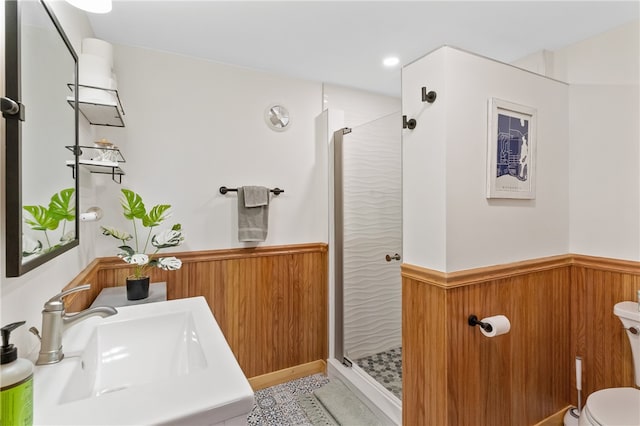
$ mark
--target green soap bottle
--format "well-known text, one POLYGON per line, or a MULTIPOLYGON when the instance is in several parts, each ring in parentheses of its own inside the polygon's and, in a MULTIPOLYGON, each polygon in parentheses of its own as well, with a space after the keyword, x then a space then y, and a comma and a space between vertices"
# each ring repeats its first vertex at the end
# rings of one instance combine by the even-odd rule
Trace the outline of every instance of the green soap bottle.
POLYGON ((13 425, 20 426, 31 426, 33 422, 33 365, 29 360, 18 358, 17 348, 9 342, 11 331, 26 323, 23 321, 10 324, 1 328, 2 337, 0 379, 0 425, 5 426, 13 425))

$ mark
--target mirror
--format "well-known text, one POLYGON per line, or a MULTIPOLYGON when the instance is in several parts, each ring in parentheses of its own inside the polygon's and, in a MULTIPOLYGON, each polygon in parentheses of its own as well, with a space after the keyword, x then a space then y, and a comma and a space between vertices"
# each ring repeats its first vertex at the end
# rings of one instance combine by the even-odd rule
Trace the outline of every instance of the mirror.
POLYGON ((74 179, 72 171, 67 162, 77 170, 78 129, 77 94, 77 55, 49 6, 41 0, 5 1, 5 73, 6 79, 5 96, 19 103, 20 111, 14 114, 3 113, 6 125, 6 277, 19 276, 52 259, 79 244, 77 213, 78 209, 78 179, 74 179))

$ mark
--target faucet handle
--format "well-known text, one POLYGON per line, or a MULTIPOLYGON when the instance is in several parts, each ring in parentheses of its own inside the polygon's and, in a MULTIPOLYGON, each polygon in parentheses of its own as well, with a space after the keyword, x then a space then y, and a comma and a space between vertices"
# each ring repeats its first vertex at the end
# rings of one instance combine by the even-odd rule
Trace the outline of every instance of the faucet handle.
POLYGON ((62 292, 54 296, 50 299, 44 304, 44 311, 50 312, 55 311, 60 311, 64 310, 63 298, 69 294, 90 289, 91 284, 86 284, 79 286, 75 287, 62 292))

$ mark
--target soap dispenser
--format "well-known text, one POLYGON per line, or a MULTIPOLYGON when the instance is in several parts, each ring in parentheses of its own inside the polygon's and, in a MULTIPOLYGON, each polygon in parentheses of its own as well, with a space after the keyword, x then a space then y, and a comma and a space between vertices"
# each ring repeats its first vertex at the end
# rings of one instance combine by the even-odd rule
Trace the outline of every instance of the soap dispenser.
POLYGON ((6 325, 0 329, 2 336, 0 379, 1 408, 0 413, 0 425, 24 425, 29 426, 33 424, 33 364, 27 359, 18 358, 17 348, 9 342, 11 332, 18 327, 26 323, 22 321, 6 325))

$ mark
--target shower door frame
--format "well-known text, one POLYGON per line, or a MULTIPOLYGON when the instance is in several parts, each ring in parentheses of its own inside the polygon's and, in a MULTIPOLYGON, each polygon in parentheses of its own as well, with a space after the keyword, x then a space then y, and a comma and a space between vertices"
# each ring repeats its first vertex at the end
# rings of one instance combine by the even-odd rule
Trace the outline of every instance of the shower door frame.
MULTIPOLYGON (((368 405, 370 409, 393 424, 400 424, 402 420, 402 401, 352 360, 345 353, 344 266, 344 174, 344 150, 345 136, 351 133, 352 129, 348 127, 343 127, 333 132, 330 153, 333 163, 332 172, 333 182, 330 186, 333 192, 332 220, 333 224, 332 246, 333 252, 333 297, 334 305, 333 320, 333 350, 332 357, 327 364, 327 372, 330 377, 336 377, 340 379, 368 405)), ((400 141, 400 151, 402 146, 400 141)))
POLYGON ((395 424, 402 424, 402 403, 399 399, 351 360, 344 354, 344 263, 344 221, 343 154, 344 136, 351 133, 352 129, 348 127, 342 127, 332 133, 332 156, 333 158, 333 185, 329 185, 333 192, 333 239, 332 243, 333 253, 333 278, 333 320, 333 353, 327 364, 327 372, 330 378, 336 377, 343 381, 347 387, 360 396, 367 406, 380 416, 395 424))
POLYGON ((344 204, 343 171, 343 148, 344 136, 351 133, 351 128, 345 127, 334 132, 333 168, 334 222, 334 300, 335 304, 334 309, 335 326, 334 333, 334 355, 342 364, 348 367, 352 366, 351 362, 344 354, 344 262, 344 204))

